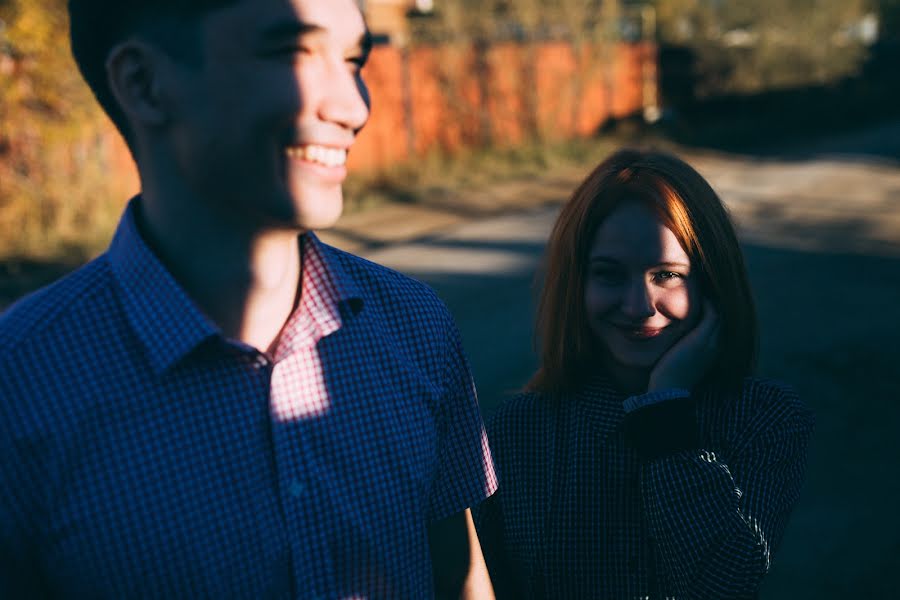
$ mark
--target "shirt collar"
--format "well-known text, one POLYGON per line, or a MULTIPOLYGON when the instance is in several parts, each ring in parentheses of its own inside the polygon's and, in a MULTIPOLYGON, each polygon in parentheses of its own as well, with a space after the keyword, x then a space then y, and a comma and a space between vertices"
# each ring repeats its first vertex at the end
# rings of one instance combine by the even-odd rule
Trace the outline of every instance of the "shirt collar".
POLYGON ((160 374, 178 362, 206 339, 222 334, 217 326, 204 315, 143 240, 137 227, 136 212, 141 197, 137 196, 130 201, 122 217, 108 252, 109 259, 113 273, 121 289, 124 310, 155 371, 160 374))
POLYGON ((362 308, 362 300, 355 282, 344 269, 336 250, 322 243, 313 232, 308 232, 301 237, 302 269, 301 294, 298 306, 284 327, 275 352, 275 362, 301 348, 312 345, 341 328, 345 319, 357 315, 362 308))
MULTIPOLYGON (((222 336, 220 329, 200 310, 148 246, 141 236, 136 223, 136 210, 141 197, 137 196, 128 203, 108 252, 113 273, 121 288, 125 313, 157 374, 165 372, 209 338, 222 336)), ((303 263, 300 303, 286 324, 276 354, 287 355, 298 346, 313 343, 340 328, 344 317, 351 317, 362 311, 362 299, 354 279, 348 275, 338 256, 339 251, 323 243, 310 231, 300 238, 303 263)))
POLYGON ((349 317, 358 314, 362 308, 363 299, 355 279, 348 273, 340 259, 343 252, 320 241, 313 232, 308 232, 301 237, 301 248, 304 258, 304 271, 311 274, 319 273, 323 279, 327 279, 327 285, 331 292, 332 297, 339 307, 342 313, 349 317), (319 265, 319 271, 313 270, 306 271, 308 257, 319 265))

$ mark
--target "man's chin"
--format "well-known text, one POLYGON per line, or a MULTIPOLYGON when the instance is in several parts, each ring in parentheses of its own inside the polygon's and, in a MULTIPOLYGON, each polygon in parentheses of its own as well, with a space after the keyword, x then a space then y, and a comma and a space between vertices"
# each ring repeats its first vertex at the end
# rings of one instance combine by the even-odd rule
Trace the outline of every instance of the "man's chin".
POLYGON ((317 194, 313 196, 307 195, 303 198, 295 199, 296 214, 296 225, 303 230, 317 230, 328 229, 336 224, 343 212, 343 195, 339 190, 337 193, 317 194))

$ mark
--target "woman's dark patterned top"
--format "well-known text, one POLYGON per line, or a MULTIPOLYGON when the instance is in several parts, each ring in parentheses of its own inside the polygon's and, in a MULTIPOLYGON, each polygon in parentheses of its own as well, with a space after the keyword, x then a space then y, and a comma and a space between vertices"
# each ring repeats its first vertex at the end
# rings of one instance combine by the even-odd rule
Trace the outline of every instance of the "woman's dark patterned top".
POLYGON ((521 394, 502 405, 488 422, 488 434, 500 480, 500 490, 474 510, 479 534, 499 598, 657 598, 718 599, 754 597, 780 540, 802 485, 813 416, 788 385, 753 378, 745 380, 740 393, 699 395, 695 401, 700 447, 644 461, 626 441, 623 425, 625 397, 600 379, 576 394, 555 401, 536 393, 521 394))

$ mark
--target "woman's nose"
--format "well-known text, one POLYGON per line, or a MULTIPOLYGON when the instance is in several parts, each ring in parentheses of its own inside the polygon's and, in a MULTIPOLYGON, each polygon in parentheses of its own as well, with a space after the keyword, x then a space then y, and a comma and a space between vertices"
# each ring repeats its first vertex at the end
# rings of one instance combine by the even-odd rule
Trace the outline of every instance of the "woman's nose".
POLYGON ((656 313, 651 289, 647 282, 642 279, 630 282, 624 291, 621 306, 622 313, 630 319, 639 320, 648 318, 656 313))

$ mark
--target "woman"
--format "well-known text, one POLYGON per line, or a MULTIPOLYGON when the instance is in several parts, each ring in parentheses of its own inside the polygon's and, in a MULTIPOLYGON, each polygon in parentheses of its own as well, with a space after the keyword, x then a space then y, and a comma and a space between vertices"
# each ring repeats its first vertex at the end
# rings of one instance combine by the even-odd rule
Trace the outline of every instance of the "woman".
POLYGON ((757 341, 757 328, 745 265, 732 225, 719 198, 704 179, 682 160, 660 153, 625 150, 612 155, 587 177, 561 212, 549 241, 545 280, 536 320, 542 365, 523 393, 502 405, 489 422, 489 438, 501 481, 499 491, 475 512, 482 544, 499 598, 742 598, 754 596, 768 569, 801 485, 813 417, 787 385, 752 377, 757 341))

